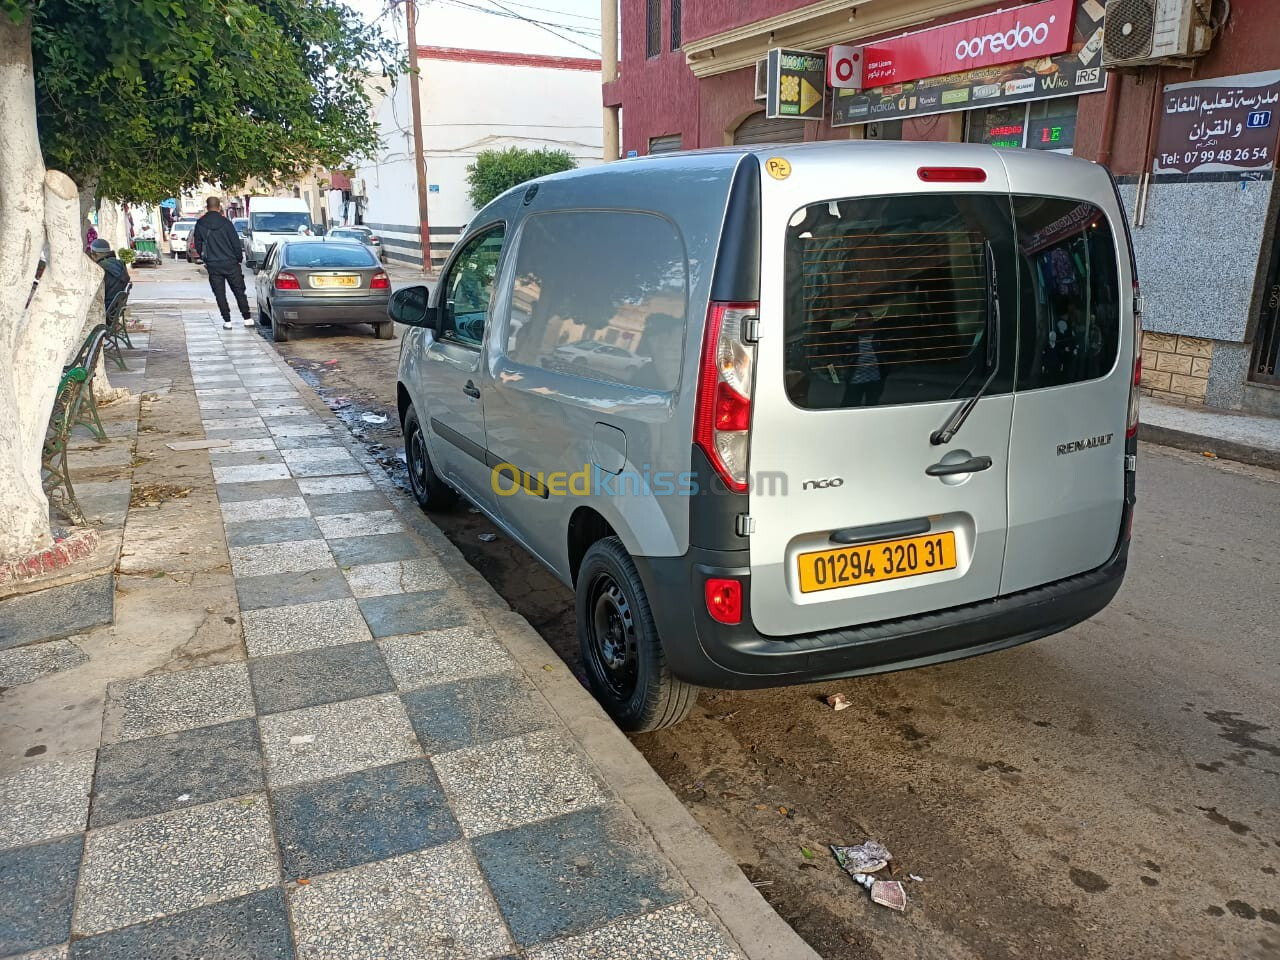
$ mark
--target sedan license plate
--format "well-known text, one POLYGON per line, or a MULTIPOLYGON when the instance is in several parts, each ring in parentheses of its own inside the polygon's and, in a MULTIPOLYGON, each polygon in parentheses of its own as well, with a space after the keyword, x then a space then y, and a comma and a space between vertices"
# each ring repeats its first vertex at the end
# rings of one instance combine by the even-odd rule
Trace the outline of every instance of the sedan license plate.
POLYGON ((801 593, 809 593, 908 577, 952 569, 957 566, 954 531, 944 531, 926 535, 805 553, 797 558, 801 593))
POLYGON ((338 275, 336 276, 313 276, 311 279, 312 285, 316 287, 355 287, 359 285, 359 277, 355 275, 338 275))

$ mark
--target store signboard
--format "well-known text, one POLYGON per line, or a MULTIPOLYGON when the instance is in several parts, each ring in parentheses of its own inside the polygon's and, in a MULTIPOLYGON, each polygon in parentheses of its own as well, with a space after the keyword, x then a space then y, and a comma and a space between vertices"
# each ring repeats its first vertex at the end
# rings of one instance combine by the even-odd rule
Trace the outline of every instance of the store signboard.
POLYGON ((980 16, 921 30, 865 45, 864 83, 871 87, 903 83, 927 77, 1053 55, 1066 51, 1070 44, 1074 0, 1043 0, 980 16))
POLYGON ((1280 122, 1280 70, 1169 85, 1164 88, 1159 130, 1153 168, 1156 173, 1228 172, 1270 169, 1274 168, 1280 122))
MULTIPOLYGON (((1104 91, 1108 79, 1101 65, 1103 6, 1096 0, 1084 0, 1076 7, 1069 43, 1060 54, 1031 58, 959 72, 936 70, 931 74, 908 82, 898 82, 858 92, 846 89, 837 90, 833 99, 832 126, 845 126, 984 107, 1104 91)), ((871 82, 872 58, 868 55, 864 67, 867 83, 871 82)))
POLYGON ((824 54, 808 51, 774 48, 769 51, 767 66, 766 117, 821 121, 824 114, 826 78, 826 60, 824 54))

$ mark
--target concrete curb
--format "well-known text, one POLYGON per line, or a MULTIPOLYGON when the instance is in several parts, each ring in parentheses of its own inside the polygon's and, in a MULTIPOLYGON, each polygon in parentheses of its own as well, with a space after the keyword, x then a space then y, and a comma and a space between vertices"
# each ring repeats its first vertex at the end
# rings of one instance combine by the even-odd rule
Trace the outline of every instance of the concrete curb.
POLYGON ((438 552, 445 567, 476 604, 532 682, 576 738, 610 788, 631 811, 699 898, 721 923, 747 960, 822 960, 772 908, 724 850, 703 829, 556 654, 524 618, 514 612, 419 509, 415 500, 397 487, 312 388, 302 380, 280 355, 272 351, 276 363, 284 370, 308 406, 322 418, 343 428, 341 440, 411 527, 438 552))
POLYGON ((1240 442, 1205 436, 1168 427, 1142 422, 1139 427, 1139 440, 1198 453, 1211 452, 1218 457, 1257 466, 1280 469, 1280 450, 1258 447, 1240 442))

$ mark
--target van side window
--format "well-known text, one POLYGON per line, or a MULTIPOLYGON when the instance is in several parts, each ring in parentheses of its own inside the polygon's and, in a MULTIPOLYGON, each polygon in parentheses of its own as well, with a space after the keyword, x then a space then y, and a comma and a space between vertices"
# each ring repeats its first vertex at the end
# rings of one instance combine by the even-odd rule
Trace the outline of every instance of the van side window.
POLYGON ((515 363, 653 391, 670 391, 679 379, 683 351, 688 279, 684 246, 676 227, 666 219, 647 213, 604 211, 567 211, 532 215, 524 224, 517 252, 505 353, 515 363))
POLYGON ((787 233, 785 269, 785 385, 791 401, 805 410, 878 407, 961 399, 977 391, 995 371, 989 395, 1010 390, 1017 294, 1008 199, 989 195, 932 193, 823 201, 795 211, 787 233))
POLYGON ((1020 314, 1020 345, 1017 378, 1017 390, 1037 389, 1101 378, 1111 370, 1118 356, 1121 299, 1115 241, 1106 217, 1100 209, 1085 201, 1017 195, 1014 200, 1022 299, 1020 314))
POLYGON ((440 334, 442 338, 469 345, 479 346, 482 341, 497 274, 505 228, 497 226, 471 239, 454 261, 444 282, 444 298, 442 302, 440 334))

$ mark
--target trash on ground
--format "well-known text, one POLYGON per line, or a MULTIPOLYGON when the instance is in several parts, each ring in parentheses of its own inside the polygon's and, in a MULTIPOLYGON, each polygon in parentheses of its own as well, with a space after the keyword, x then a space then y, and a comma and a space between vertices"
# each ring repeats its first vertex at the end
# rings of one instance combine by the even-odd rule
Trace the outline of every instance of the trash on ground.
POLYGON ((493 542, 497 540, 497 535, 493 533, 485 533, 479 535, 478 539, 483 542, 493 542))
POLYGON ((907 897, 903 885, 898 881, 885 881, 875 880, 871 886, 870 891, 871 898, 873 902, 897 911, 904 911, 907 903, 907 897))
POLYGON ((840 846, 832 845, 831 849, 839 866, 852 875, 875 873, 886 868, 893 855, 878 841, 870 840, 862 844, 851 846, 840 846))
POLYGON ((840 711, 851 706, 853 706, 844 693, 837 693, 826 698, 826 702, 834 711, 840 711))
POLYGON ((366 412, 361 415, 361 420, 367 423, 374 424, 385 424, 388 420, 387 416, 377 414, 370 412, 366 412))
POLYGON ((789 819, 793 819, 795 815, 795 810, 786 806, 778 806, 778 812, 789 819))
POLYGON ((924 882, 924 878, 913 873, 909 874, 909 878, 913 881, 919 883, 924 882))
POLYGON ((802 855, 806 860, 810 860, 814 859, 816 855, 813 850, 805 846, 801 846, 800 851, 802 855))
POLYGON ((191 800, 191 795, 188 793, 184 793, 177 798, 177 802, 185 802, 191 800))
POLYGON ((761 880, 759 881, 753 881, 751 886, 758 887, 770 886, 775 882, 771 880, 761 880))
POLYGON ((290 745, 295 745, 310 744, 315 742, 316 738, 316 734, 308 734, 304 735, 295 735, 290 737, 289 742, 290 745))
POLYGON ((1216 453, 1209 451, 1205 451, 1201 454, 1206 458, 1217 459, 1216 453))
POLYGON ((339 361, 336 359, 329 359, 331 360, 323 361, 324 365, 336 365, 339 361))

